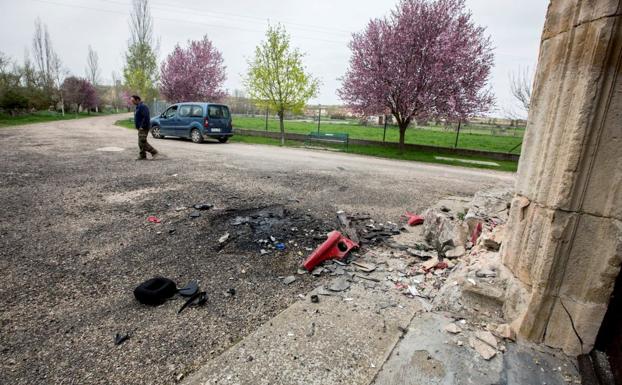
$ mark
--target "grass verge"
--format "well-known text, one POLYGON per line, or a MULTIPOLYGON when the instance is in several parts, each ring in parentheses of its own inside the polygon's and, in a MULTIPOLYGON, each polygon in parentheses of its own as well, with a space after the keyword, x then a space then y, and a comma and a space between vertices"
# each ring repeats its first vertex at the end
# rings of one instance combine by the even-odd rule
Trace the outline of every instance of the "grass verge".
MULTIPOLYGON (((486 129, 487 133, 479 126, 466 126, 461 130, 458 140, 458 148, 481 150, 506 153, 515 148, 511 153, 520 154, 521 149, 519 145, 522 141, 524 129, 506 131, 506 135, 490 135, 490 129, 486 129)), ((456 140, 456 131, 446 130, 441 127, 413 127, 406 130, 405 143, 427 145, 440 147, 453 148, 456 140)), ((345 121, 341 124, 332 122, 321 123, 321 132, 331 132, 348 133, 351 139, 383 141, 384 128, 376 126, 365 126, 345 121)), ((265 119, 257 117, 233 116, 234 127, 244 129, 265 130, 265 119)), ((317 123, 298 121, 285 121, 285 132, 305 134, 317 131, 317 123)), ((386 136, 386 142, 399 142, 399 129, 395 126, 388 126, 386 136)), ((278 120, 268 119, 268 131, 279 131, 278 120)))

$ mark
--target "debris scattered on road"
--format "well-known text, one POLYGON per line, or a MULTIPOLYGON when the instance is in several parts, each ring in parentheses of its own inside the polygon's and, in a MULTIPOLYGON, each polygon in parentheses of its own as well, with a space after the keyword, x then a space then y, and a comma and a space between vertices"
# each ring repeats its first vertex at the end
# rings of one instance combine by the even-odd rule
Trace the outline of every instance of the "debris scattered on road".
POLYGON ((318 303, 319 301, 319 296, 316 294, 314 294, 310 296, 310 299, 312 303, 318 303))
POLYGON ((283 283, 286 285, 288 285, 296 281, 296 280, 295 276, 288 276, 283 279, 283 283))
POLYGON ((276 249, 281 251, 285 250, 286 247, 284 243, 276 243, 275 246, 276 249))
POLYGON ((178 293, 183 296, 188 297, 194 295, 199 289, 198 282, 196 281, 191 281, 182 288, 178 289, 178 293))
POLYGON ((149 216, 147 219, 148 222, 153 223, 157 223, 157 224, 161 223, 161 220, 155 216, 149 216))
POLYGON ((235 288, 230 288, 227 290, 227 294, 231 296, 235 296, 236 295, 236 291, 235 288))
POLYGON ((405 215, 404 216, 408 218, 407 223, 411 226, 415 226, 420 225, 424 223, 424 217, 420 215, 414 214, 407 211, 405 215))
POLYGON ((194 209, 199 210, 208 210, 214 207, 214 205, 212 204, 206 203, 202 203, 204 204, 195 204, 193 207, 194 209))
POLYGON ((353 261, 352 264, 356 266, 358 270, 368 273, 372 272, 376 269, 376 265, 372 263, 360 261, 353 261))
POLYGON ((198 211, 194 211, 189 214, 190 219, 191 218, 197 218, 201 216, 201 213, 198 211))
POLYGON ((461 327, 454 323, 450 323, 444 327, 444 330, 450 333, 455 334, 462 332, 462 328, 461 327))
POLYGON ((335 279, 331 282, 327 288, 329 290, 335 292, 340 292, 345 290, 349 288, 350 287, 350 283, 345 277, 342 277, 335 279))
POLYGON ((159 305, 163 303, 177 292, 176 283, 169 279, 161 277, 155 277, 144 282, 134 289, 134 297, 141 303, 154 306, 159 305))
POLYGON ((448 258, 459 258, 465 255, 466 251, 464 246, 458 246, 456 247, 451 249, 447 251, 445 251, 445 257, 448 258))
POLYGON ((207 296, 206 292, 202 291, 203 292, 198 292, 191 296, 178 311, 177 314, 179 314, 186 308, 190 306, 203 306, 207 301, 207 296))
POLYGON ((114 341, 115 345, 120 345, 124 342, 128 340, 130 337, 129 333, 127 334, 121 334, 117 333, 115 336, 114 341))
POLYGON ((495 336, 489 331, 478 331, 475 333, 475 337, 480 340, 491 346, 491 347, 495 349, 498 347, 497 344, 497 340, 495 336))
POLYGON ((496 327, 494 331, 497 336, 513 341, 517 340, 516 339, 516 335, 514 331, 510 326, 509 324, 501 324, 496 327))
POLYGON ((358 244, 345 237, 338 231, 333 231, 328 234, 326 241, 315 249, 308 258, 304 261, 303 265, 307 271, 312 271, 314 267, 327 260, 332 259, 342 259, 353 249, 358 248, 358 244))
POLYGON ((492 359, 496 354, 496 350, 486 343, 475 337, 469 337, 469 343, 472 348, 480 354, 480 356, 486 360, 492 359))
POLYGON ((220 237, 218 241, 221 246, 225 244, 225 243, 229 241, 230 235, 228 232, 226 233, 220 237))

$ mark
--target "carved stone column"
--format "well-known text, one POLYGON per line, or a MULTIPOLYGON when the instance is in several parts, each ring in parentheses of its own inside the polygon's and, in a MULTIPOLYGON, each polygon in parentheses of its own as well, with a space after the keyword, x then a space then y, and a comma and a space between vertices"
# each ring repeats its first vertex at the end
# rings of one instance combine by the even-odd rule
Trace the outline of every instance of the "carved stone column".
POLYGON ((507 236, 501 251, 503 262, 520 282, 527 295, 522 300, 523 306, 508 313, 516 316, 513 326, 523 338, 560 348, 570 355, 591 350, 606 310, 622 258, 622 77, 620 72, 622 59, 622 37, 621 0, 552 0, 548 10, 542 38, 527 129, 523 144, 515 196, 506 230, 507 236))

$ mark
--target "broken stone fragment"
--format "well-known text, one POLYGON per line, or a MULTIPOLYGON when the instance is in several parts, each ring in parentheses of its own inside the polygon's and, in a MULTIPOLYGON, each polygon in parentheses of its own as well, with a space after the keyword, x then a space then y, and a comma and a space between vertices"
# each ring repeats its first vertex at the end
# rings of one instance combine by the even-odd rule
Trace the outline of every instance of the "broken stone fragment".
POLYGON ((424 260, 432 258, 437 254, 434 252, 430 252, 422 250, 410 248, 406 249, 407 253, 411 255, 424 260))
POLYGON ((221 245, 225 243, 229 240, 230 235, 228 232, 221 236, 218 240, 221 245))
POLYGON ((469 339, 469 343, 472 348, 480 354, 480 356, 486 360, 492 359, 496 354, 496 350, 486 343, 477 338, 471 337, 469 339))
POLYGON ((503 338, 510 340, 515 341, 516 337, 516 335, 514 331, 510 326, 509 324, 499 324, 495 329, 495 334, 500 337, 503 338))
POLYGON ((444 327, 444 330, 450 333, 455 334, 462 332, 462 330, 459 326, 454 323, 450 323, 444 327))
POLYGON ((317 277, 321 275, 325 269, 323 267, 319 266, 315 268, 314 268, 311 273, 312 275, 317 277))
POLYGON ((205 203, 201 204, 196 204, 192 207, 197 210, 207 210, 212 208, 213 206, 213 204, 205 203))
POLYGON ((459 258, 465 255, 466 251, 464 246, 458 246, 445 252, 445 257, 448 258, 459 258))
POLYGON ((355 261, 351 263, 359 270, 368 273, 372 272, 376 269, 376 265, 372 263, 359 261, 355 261))
POLYGON ((495 336, 489 331, 477 331, 475 334, 476 338, 484 342, 490 346, 491 347, 495 349, 497 348, 497 340, 495 336))
POLYGON ((421 265, 424 270, 429 270, 435 267, 439 262, 437 256, 426 261, 421 265))
POLYGON ((284 278, 283 281, 284 284, 288 285, 296 281, 296 278, 293 276, 288 276, 284 278))
POLYGON ((194 211, 189 214, 190 218, 197 218, 201 216, 200 212, 196 211, 194 211))
POLYGON ((350 287, 350 282, 345 278, 347 277, 341 277, 336 279, 335 279, 331 282, 327 288, 328 290, 336 292, 344 291, 350 287))

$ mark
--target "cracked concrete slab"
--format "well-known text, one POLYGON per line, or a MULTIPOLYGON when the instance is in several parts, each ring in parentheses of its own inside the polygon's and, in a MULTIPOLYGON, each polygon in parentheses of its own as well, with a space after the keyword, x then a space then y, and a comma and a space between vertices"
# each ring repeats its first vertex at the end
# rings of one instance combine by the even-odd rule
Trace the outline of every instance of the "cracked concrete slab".
POLYGON ((217 358, 211 360, 185 381, 185 385, 229 384, 278 385, 303 384, 369 384, 403 334, 411 319, 421 308, 419 300, 409 298, 390 290, 364 288, 364 282, 355 282, 348 291, 334 295, 320 295, 320 303, 312 303, 308 297, 294 304, 217 358), (397 306, 382 307, 389 300, 397 306))
POLYGON ((511 385, 537 384, 560 385, 571 383, 578 379, 576 367, 570 358, 549 349, 537 350, 530 345, 508 343, 506 352, 496 355, 487 361, 469 347, 467 341, 471 333, 467 331, 454 335, 444 331, 444 327, 455 320, 437 313, 421 313, 413 319, 404 337, 398 344, 387 361, 383 366, 372 384, 379 385, 494 385, 498 384, 511 385))

